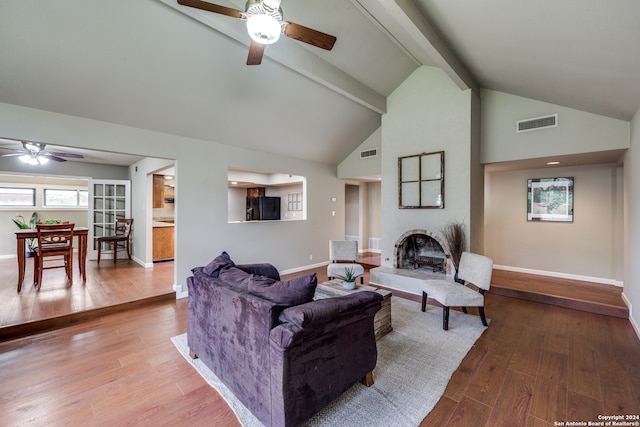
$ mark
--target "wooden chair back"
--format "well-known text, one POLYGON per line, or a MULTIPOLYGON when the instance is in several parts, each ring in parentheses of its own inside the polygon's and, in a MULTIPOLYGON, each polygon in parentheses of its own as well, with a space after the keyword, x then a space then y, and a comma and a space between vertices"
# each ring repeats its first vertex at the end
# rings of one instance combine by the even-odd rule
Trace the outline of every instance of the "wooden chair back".
POLYGON ((130 234, 132 229, 133 219, 131 218, 117 218, 115 224, 115 235, 124 238, 128 238, 130 234))
POLYGON ((73 243, 73 232, 75 224, 66 223, 58 224, 42 224, 40 223, 35 225, 37 230, 38 252, 39 256, 45 256, 64 255, 72 251, 73 243))

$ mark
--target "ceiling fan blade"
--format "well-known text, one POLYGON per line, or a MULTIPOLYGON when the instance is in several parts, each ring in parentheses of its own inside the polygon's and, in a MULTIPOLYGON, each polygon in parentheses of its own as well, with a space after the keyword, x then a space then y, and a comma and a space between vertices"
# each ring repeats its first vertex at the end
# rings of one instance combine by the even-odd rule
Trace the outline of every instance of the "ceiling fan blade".
POLYGON ((295 23, 290 22, 285 25, 284 34, 290 38, 327 50, 331 50, 333 47, 337 39, 333 36, 295 23))
POLYGON ((251 40, 247 61, 247 65, 257 65, 261 64, 265 48, 266 45, 257 42, 253 40, 251 40))
POLYGON ((62 158, 56 156, 49 153, 40 153, 40 156, 43 157, 47 158, 47 159, 59 162, 66 162, 66 160, 62 158))
POLYGON ((18 153, 4 154, 0 156, 4 157, 15 156, 20 156, 26 153, 20 152, 18 153))
POLYGON ((53 156, 70 158, 79 159, 83 159, 84 157, 83 155, 74 153, 58 152, 48 152, 49 155, 53 155, 53 156))
POLYGON ((231 8, 206 2, 199 0, 178 0, 178 3, 182 5, 199 9, 228 16, 240 19, 244 17, 244 12, 231 8))

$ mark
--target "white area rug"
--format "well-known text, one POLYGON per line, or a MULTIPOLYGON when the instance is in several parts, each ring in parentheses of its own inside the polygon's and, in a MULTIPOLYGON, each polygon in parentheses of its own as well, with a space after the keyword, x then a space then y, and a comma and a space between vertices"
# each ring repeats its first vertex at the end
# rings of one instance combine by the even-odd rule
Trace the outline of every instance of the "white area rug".
MULTIPOLYGON (((451 376, 468 352, 485 329, 478 316, 451 310, 448 332, 442 329, 442 308, 428 305, 425 313, 420 312, 420 303, 392 297, 392 331, 378 341, 378 361, 374 374, 375 384, 369 388, 357 383, 335 400, 329 406, 309 420, 307 426, 382 426, 417 427, 439 400, 442 395, 451 376)), ((242 425, 249 427, 263 426, 199 359, 193 360, 188 356, 186 333, 171 339, 186 360, 194 366, 207 382, 223 396, 237 416, 242 425)))

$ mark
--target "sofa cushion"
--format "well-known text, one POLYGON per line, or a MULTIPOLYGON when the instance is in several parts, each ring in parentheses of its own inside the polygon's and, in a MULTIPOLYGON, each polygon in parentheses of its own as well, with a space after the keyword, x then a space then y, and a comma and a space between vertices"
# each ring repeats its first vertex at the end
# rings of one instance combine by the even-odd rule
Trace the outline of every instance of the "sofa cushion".
POLYGON ((317 278, 315 272, 314 274, 302 276, 286 281, 279 281, 264 276, 252 275, 248 281, 248 292, 252 294, 268 300, 280 305, 289 306, 297 305, 312 301, 314 296, 317 283, 317 278))
POLYGON ((224 268, 219 271, 218 280, 225 284, 229 287, 239 292, 248 292, 248 283, 252 275, 236 267, 229 266, 224 268))
POLYGON ((236 265, 236 267, 248 273, 257 275, 262 276, 268 277, 275 280, 280 280, 279 272, 274 266, 268 263, 260 263, 258 264, 250 264, 236 265))
POLYGON ((382 300, 382 295, 376 292, 368 291, 361 291, 338 297, 321 299, 306 304, 290 307, 283 310, 279 317, 280 322, 285 323, 291 323, 301 328, 305 328, 329 323, 338 324, 343 321, 347 323, 351 322, 362 317, 374 315, 380 309, 382 300))
POLYGON ((227 252, 223 252, 202 269, 204 273, 213 277, 218 277, 220 270, 230 267, 234 267, 235 263, 231 259, 227 252))

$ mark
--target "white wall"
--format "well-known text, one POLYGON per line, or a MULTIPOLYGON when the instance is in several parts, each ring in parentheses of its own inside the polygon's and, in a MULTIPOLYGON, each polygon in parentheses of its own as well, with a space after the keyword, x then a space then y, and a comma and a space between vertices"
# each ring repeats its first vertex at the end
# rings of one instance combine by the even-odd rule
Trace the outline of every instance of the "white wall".
POLYGON ((631 122, 631 138, 630 147, 625 157, 624 166, 624 272, 624 287, 623 294, 631 306, 630 316, 636 332, 640 337, 640 215, 640 109, 631 122))
MULTIPOLYGON (((153 257, 152 236, 152 229, 153 215, 159 211, 152 209, 153 203, 153 174, 168 167, 174 166, 174 160, 147 157, 129 167, 131 186, 131 215, 134 220, 132 239, 132 256, 138 263, 148 266, 152 266, 153 257)), ((176 190, 175 199, 178 200, 178 193, 176 190)), ((176 209, 174 206, 174 218, 176 209)), ((178 180, 176 177, 176 184, 178 180)))
POLYGON ((246 220, 246 204, 247 192, 246 188, 231 188, 231 186, 228 190, 228 221, 242 221, 246 220))
POLYGON ((606 283, 622 282, 623 258, 620 243, 622 239, 621 230, 618 226, 620 208, 622 203, 618 189, 618 169, 615 164, 594 165, 511 171, 487 173, 485 181, 485 254, 493 259, 495 265, 543 272, 582 276, 606 283), (551 177, 574 177, 574 219, 573 223, 559 222, 527 222, 527 180, 531 178, 547 178, 551 177))
POLYGON ((488 163, 573 154, 625 149, 629 147, 629 123, 624 121, 517 96, 495 91, 483 89, 481 93, 481 129, 482 149, 481 162, 488 163), (516 121, 558 113, 558 126, 534 131, 516 133, 516 121))
POLYGON ((472 137, 475 127, 472 121, 474 108, 478 108, 478 103, 473 103, 471 90, 462 91, 439 69, 431 67, 420 67, 388 97, 387 114, 383 116, 382 135, 382 266, 393 266, 393 250, 396 240, 405 232, 412 229, 425 229, 436 234, 448 221, 455 220, 465 223, 469 232, 471 217, 482 213, 472 211, 483 206, 476 203, 474 208, 471 201, 471 179, 483 180, 479 167, 472 168, 472 142, 477 143, 477 138, 472 137), (445 209, 398 209, 398 157, 441 150, 445 150, 445 209))
POLYGON ((381 209, 382 205, 381 192, 381 182, 370 182, 366 184, 367 199, 368 225, 367 231, 370 238, 381 238, 382 229, 381 224, 381 209))
MULTIPOLYGON (((292 270, 316 263, 328 261, 328 240, 340 238, 344 233, 344 210, 343 183, 335 177, 335 167, 323 164, 232 147, 216 142, 199 140, 44 111, 0 103, 0 125, 4 137, 40 141, 52 144, 127 153, 176 160, 176 286, 186 288, 185 282, 194 266, 204 265, 223 250, 227 250, 235 261, 242 263, 257 262, 271 262, 280 270, 292 270), (254 223, 228 224, 227 191, 228 170, 230 166, 248 170, 273 170, 307 177, 308 221, 284 221, 272 223, 254 223)), ((148 193, 146 202, 134 201, 134 212, 138 212, 142 204, 149 206, 151 197, 148 193)), ((135 242, 146 246, 135 248, 147 252, 146 242, 135 242)), ((138 190, 132 189, 133 194, 140 194, 138 190)))
MULTIPOLYGON (((623 187, 622 170, 611 163, 590 166, 550 168, 487 174, 485 186, 485 253, 494 258, 495 263, 502 266, 573 275, 588 279, 620 284, 623 279, 622 243, 624 231, 621 225, 623 204, 622 191, 623 187), (526 218, 526 182, 528 178, 543 178, 557 176, 575 176, 574 223, 527 223, 526 218), (602 230, 594 237, 595 229, 602 230)), ((628 122, 491 90, 481 90, 482 162, 487 163, 571 154, 625 149, 629 147, 630 127, 628 122), (516 133, 516 121, 558 113, 558 126, 529 132, 516 133)))
POLYGON ((337 170, 337 177, 346 179, 350 178, 376 176, 381 174, 381 145, 382 131, 379 127, 375 132, 370 135, 363 143, 338 165, 337 170), (366 150, 374 149, 375 147, 378 151, 378 155, 374 157, 360 158, 360 152, 366 150))
MULTIPOLYGON (((360 229, 360 186, 347 184, 345 187, 345 235, 352 236, 361 236, 360 229)), ((358 247, 362 249, 363 247, 361 242, 358 247)))

